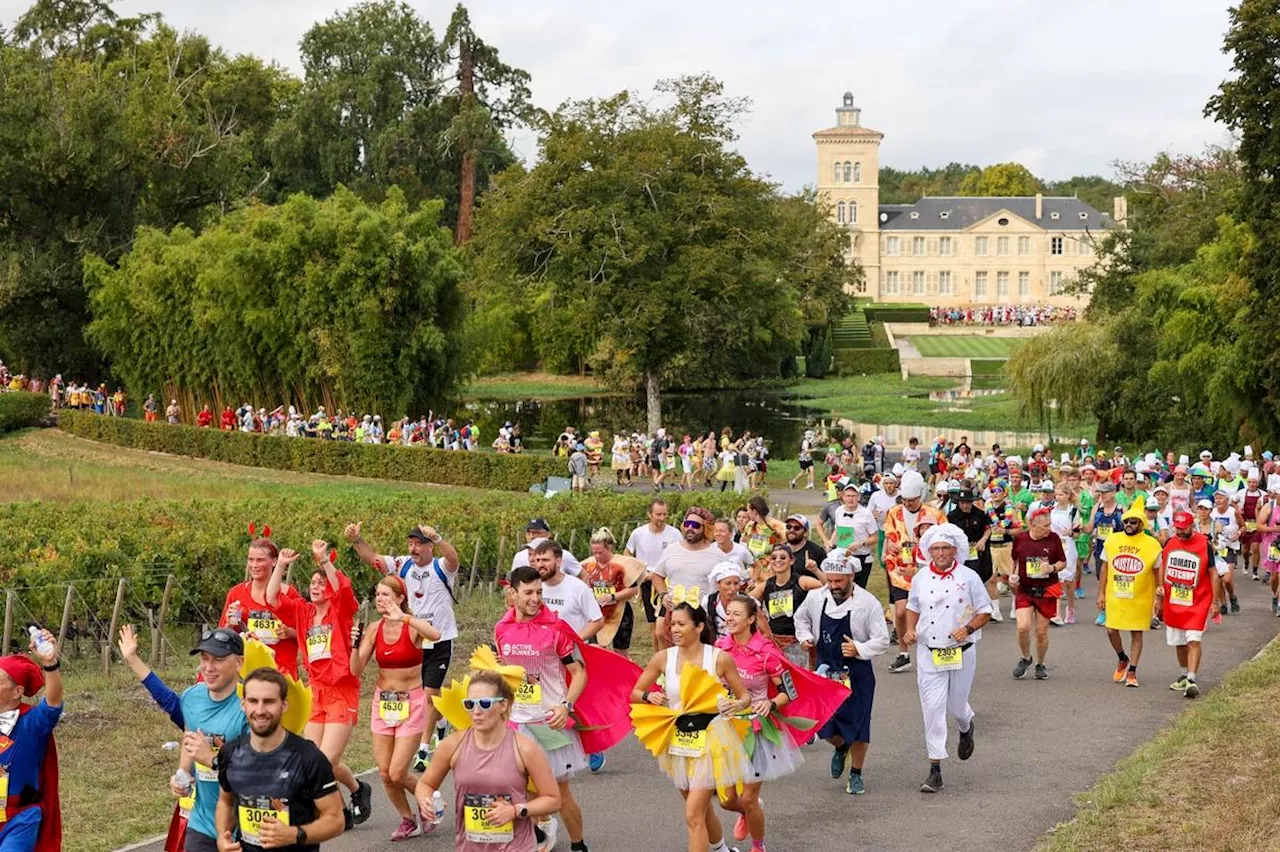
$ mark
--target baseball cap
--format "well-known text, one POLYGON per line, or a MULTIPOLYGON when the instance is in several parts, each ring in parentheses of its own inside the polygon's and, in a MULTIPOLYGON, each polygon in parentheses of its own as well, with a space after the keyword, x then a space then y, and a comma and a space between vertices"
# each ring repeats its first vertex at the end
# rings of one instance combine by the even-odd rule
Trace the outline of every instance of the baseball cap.
POLYGON ((239 634, 227 627, 220 627, 205 632, 202 636, 198 645, 190 652, 190 656, 205 652, 219 658, 234 655, 244 656, 244 646, 243 641, 239 634))
POLYGON ((1052 492, 1056 489, 1052 481, 1046 479, 1040 484, 1039 489, 1042 492, 1052 492))
POLYGON ((1116 492, 1116 488, 1115 484, 1109 480, 1104 480, 1098 484, 1098 491, 1102 493, 1116 492))
POLYGON ((1211 509, 1213 504, 1211 500, 1205 499, 1201 499, 1196 504, 1198 508, 1207 508, 1211 509))
POLYGON ((548 522, 542 518, 534 518, 526 525, 526 531, 533 531, 550 532, 550 528, 548 522))
POLYGON ((1194 524, 1194 516, 1190 513, 1184 510, 1173 513, 1172 522, 1174 527, 1180 529, 1186 529, 1190 527, 1194 524))
POLYGON ((407 533, 406 538, 409 539, 418 540, 427 543, 431 543, 431 538, 427 535, 422 526, 415 526, 407 533))
POLYGON ((806 530, 809 529, 810 523, 808 518, 804 515, 799 513, 795 513, 786 518, 786 522, 796 522, 802 525, 806 530))

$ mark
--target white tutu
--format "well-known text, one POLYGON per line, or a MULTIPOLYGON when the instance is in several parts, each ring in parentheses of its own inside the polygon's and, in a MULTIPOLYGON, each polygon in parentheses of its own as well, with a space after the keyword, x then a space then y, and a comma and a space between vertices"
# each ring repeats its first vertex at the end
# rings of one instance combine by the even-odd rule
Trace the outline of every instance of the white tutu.
POLYGON ((516 731, 534 740, 545 753, 556 781, 566 781, 588 766, 588 761, 577 732, 569 728, 559 731, 569 739, 569 744, 553 750, 548 750, 542 746, 533 730, 533 726, 527 723, 516 723, 516 731))
POLYGON ((666 753, 658 758, 659 765, 671 778, 680 790, 730 788, 750 780, 751 769, 742 742, 730 721, 723 717, 716 717, 707 728, 707 747, 700 757, 688 757, 666 753))
POLYGON ((784 729, 781 733, 781 743, 776 745, 757 733, 754 753, 750 759, 750 767, 745 783, 757 783, 776 780, 792 773, 805 761, 799 747, 795 745, 788 733, 784 729))

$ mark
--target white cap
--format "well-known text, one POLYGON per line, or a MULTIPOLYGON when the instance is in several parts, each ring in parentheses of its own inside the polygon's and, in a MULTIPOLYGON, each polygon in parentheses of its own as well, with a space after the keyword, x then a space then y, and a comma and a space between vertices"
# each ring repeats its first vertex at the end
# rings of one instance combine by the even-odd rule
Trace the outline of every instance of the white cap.
POLYGON ((745 579, 744 573, 740 565, 736 562, 722 561, 715 564, 709 575, 708 582, 713 587, 717 585, 720 581, 729 577, 736 577, 741 580, 745 579))
POLYGON ((904 500, 924 498, 926 488, 924 480, 919 472, 912 470, 907 470, 901 474, 901 481, 900 492, 904 500))
POLYGON ((1036 443, 1033 448, 1033 452, 1044 452, 1044 444, 1036 443))
POLYGON ((921 538, 920 548, 923 553, 928 553, 933 544, 942 543, 950 544, 958 551, 967 552, 969 544, 967 536, 961 528, 953 524, 946 523, 930 527, 921 538))

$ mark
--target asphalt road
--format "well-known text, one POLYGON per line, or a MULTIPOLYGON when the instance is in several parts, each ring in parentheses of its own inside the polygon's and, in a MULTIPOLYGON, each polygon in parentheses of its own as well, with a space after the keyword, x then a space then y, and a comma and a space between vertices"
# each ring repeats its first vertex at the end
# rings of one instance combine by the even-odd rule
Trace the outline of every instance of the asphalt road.
MULTIPOLYGON (((764 786, 768 846, 773 852, 987 848, 1030 849, 1047 829, 1074 814, 1073 794, 1084 790, 1192 702, 1167 688, 1179 673, 1173 650, 1164 644, 1163 629, 1149 633, 1139 671, 1141 687, 1133 690, 1111 682, 1115 659, 1102 628, 1093 625, 1092 593, 1078 603, 1078 624, 1051 630, 1048 681, 1013 680, 1010 671, 1018 656, 1012 622, 989 625, 979 646, 979 668, 971 700, 976 713, 976 746, 973 758, 963 763, 954 758, 956 734, 952 725, 941 795, 917 792, 928 770, 914 673, 888 674, 892 651, 876 661, 877 687, 870 755, 864 773, 868 794, 851 798, 829 774, 830 748, 821 742, 805 749, 807 761, 794 776, 764 786)), ((573 789, 584 810, 586 839, 593 852, 684 849, 685 838, 680 795, 632 737, 610 752, 603 772, 576 778, 573 789)), ((1201 689, 1214 687, 1227 670, 1252 656, 1276 635, 1280 620, 1269 614, 1269 597, 1262 583, 1237 579, 1243 612, 1210 629, 1200 674, 1201 689)), ((452 849, 452 807, 435 835, 394 844, 386 839, 398 821, 374 775, 374 814, 368 823, 323 847, 334 852, 452 849)), ((562 830, 557 850, 569 850, 569 841, 562 830)), ((727 831, 734 815, 723 814, 727 831)), ((160 842, 143 848, 160 852, 160 842)), ((1097 590, 1090 576, 1087 590, 1097 590)), ((732 845, 749 849, 749 841, 732 845)))

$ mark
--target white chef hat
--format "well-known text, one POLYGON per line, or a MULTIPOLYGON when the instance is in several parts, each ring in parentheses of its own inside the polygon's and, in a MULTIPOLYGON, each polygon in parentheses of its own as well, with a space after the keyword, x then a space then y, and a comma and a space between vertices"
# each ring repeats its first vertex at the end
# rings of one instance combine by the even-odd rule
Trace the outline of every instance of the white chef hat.
POLYGON ((1016 455, 1006 457, 1006 464, 1011 467, 1016 466, 1022 469, 1023 465, 1023 461, 1021 457, 1016 455))
POLYGON ((939 543, 951 544, 958 552, 962 551, 967 552, 969 546, 968 537, 960 527, 950 523, 945 523, 940 525, 936 525, 927 530, 921 538, 920 546, 921 552, 927 554, 933 545, 939 543))
POLYGON ((1179 457, 1178 464, 1184 466, 1189 464, 1189 456, 1186 454, 1181 454, 1179 457))
POLYGON ((1254 452, 1251 445, 1245 445, 1243 449, 1244 449, 1244 453, 1245 457, 1252 457, 1254 452))
POLYGON ((904 466, 900 463, 894 463, 892 470, 893 475, 897 478, 901 478, 905 470, 904 466))
POLYGON ((925 481, 919 472, 912 470, 907 470, 901 474, 900 485, 900 494, 904 500, 924 498, 926 491, 925 481))
POLYGON ((708 582, 713 587, 717 586, 720 581, 729 577, 737 577, 741 580, 746 579, 741 566, 736 562, 726 561, 722 561, 715 564, 709 575, 708 582))
POLYGON ((853 569, 852 565, 846 556, 846 551, 840 547, 829 552, 822 562, 820 568, 823 573, 840 574, 845 574, 849 575, 853 574, 853 569))

